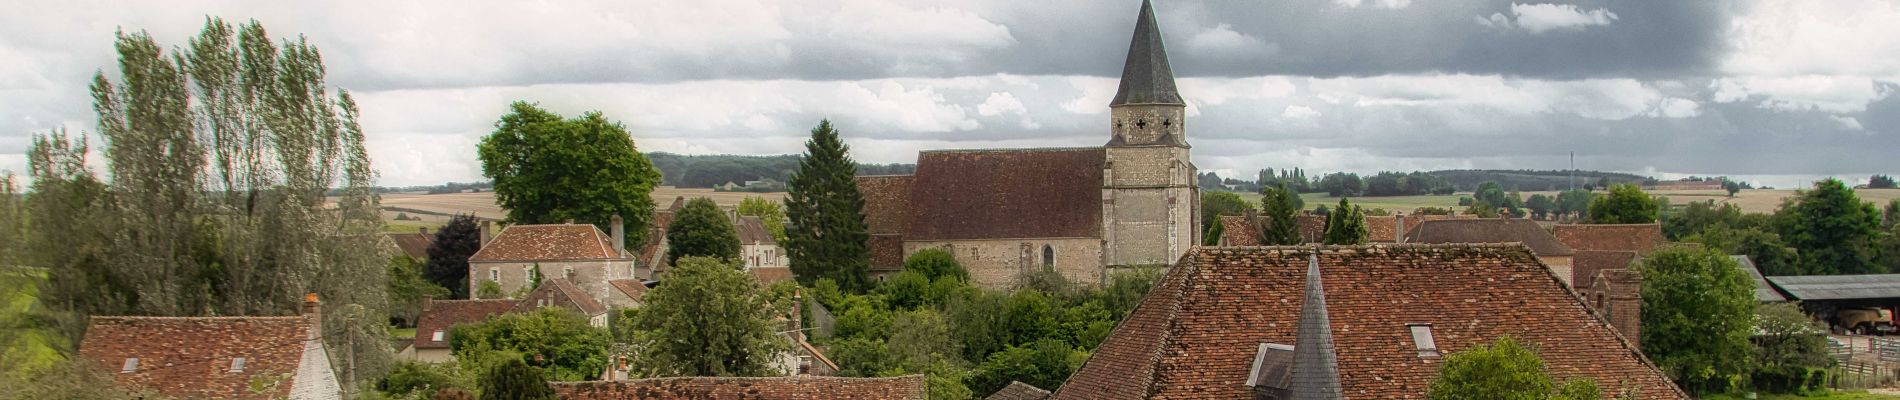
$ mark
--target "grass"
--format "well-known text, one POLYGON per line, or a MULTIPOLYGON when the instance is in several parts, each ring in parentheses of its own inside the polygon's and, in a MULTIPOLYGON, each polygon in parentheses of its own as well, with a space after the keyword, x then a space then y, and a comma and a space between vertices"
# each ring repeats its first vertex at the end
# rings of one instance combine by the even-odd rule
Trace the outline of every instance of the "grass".
MULTIPOLYGON (((10 328, 19 322, 38 305, 38 282, 45 279, 45 271, 35 269, 20 269, 0 267, 0 306, 0 324, 10 328)), ((0 343, 0 353, 5 353, 8 360, 17 360, 18 364, 6 366, 6 370, 18 369, 31 370, 52 365, 63 359, 57 350, 63 339, 55 332, 41 328, 29 328, 12 343, 0 343)))
MULTIPOLYGON (((1757 399, 1762 400, 1890 400, 1900 400, 1900 396, 1870 393, 1863 390, 1853 390, 1849 391, 1835 391, 1824 395, 1814 396, 1809 396, 1774 394, 1759 394, 1757 399)), ((1739 400, 1746 398, 1740 394, 1724 394, 1704 397, 1707 400, 1739 400)))
POLYGON ((395 339, 401 339, 405 340, 414 338, 416 332, 416 328, 390 328, 388 331, 391 337, 395 339))

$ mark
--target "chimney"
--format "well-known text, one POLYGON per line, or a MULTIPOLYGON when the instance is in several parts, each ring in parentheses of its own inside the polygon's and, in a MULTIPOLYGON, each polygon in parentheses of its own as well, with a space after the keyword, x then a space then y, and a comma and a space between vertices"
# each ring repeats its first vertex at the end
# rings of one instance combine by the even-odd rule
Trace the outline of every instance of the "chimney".
POLYGON ((479 223, 480 242, 479 243, 478 250, 490 243, 493 237, 492 234, 492 221, 483 218, 479 223))
POLYGON ((800 291, 795 289, 792 299, 793 305, 789 313, 790 316, 787 324, 789 332, 788 336, 796 342, 800 342, 805 341, 800 310, 803 306, 802 297, 800 291))
POLYGON ((616 257, 624 257, 627 255, 625 247, 626 238, 625 233, 625 224, 623 218, 618 214, 613 214, 610 218, 610 226, 611 238, 616 257))
POLYGON ((308 334, 307 339, 313 340, 320 339, 322 335, 321 321, 322 321, 320 301, 316 293, 312 292, 305 295, 302 311, 303 315, 310 324, 311 328, 308 334))
POLYGON ((1395 215, 1395 232, 1394 243, 1404 243, 1406 234, 1406 220, 1405 215, 1401 212, 1397 212, 1395 215))

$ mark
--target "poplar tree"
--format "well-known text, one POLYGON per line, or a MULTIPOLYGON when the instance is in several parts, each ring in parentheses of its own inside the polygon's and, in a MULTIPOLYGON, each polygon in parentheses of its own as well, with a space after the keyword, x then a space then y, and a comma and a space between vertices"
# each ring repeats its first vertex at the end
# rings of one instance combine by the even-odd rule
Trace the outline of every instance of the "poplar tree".
POLYGON ((812 137, 806 144, 806 150, 789 182, 785 207, 789 222, 786 228, 786 247, 792 270, 801 284, 809 286, 822 278, 830 278, 846 290, 858 292, 868 289, 869 236, 863 213, 864 201, 855 181, 856 163, 847 155, 848 149, 828 120, 823 120, 812 131, 812 137))
POLYGON ((1346 198, 1342 198, 1335 210, 1329 214, 1323 238, 1324 243, 1330 245, 1354 245, 1367 243, 1370 234, 1364 222, 1363 208, 1350 204, 1346 198))
POLYGON ((1297 201, 1297 195, 1289 185, 1283 183, 1278 187, 1270 187, 1265 189, 1262 204, 1264 222, 1262 229, 1260 241, 1262 245, 1297 245, 1303 242, 1298 230, 1297 221, 1298 214, 1301 207, 1297 201))

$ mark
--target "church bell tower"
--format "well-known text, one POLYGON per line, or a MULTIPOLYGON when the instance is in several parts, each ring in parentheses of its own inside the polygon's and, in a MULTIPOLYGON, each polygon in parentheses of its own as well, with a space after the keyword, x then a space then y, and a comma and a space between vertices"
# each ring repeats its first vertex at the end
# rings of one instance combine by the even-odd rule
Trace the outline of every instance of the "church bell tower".
POLYGON ((1172 264, 1191 247, 1200 243, 1199 200, 1195 167, 1191 162, 1185 128, 1185 103, 1178 93, 1151 2, 1144 0, 1138 15, 1118 90, 1110 105, 1111 138, 1105 147, 1106 159, 1103 200, 1104 219, 1105 265, 1114 266, 1172 264))

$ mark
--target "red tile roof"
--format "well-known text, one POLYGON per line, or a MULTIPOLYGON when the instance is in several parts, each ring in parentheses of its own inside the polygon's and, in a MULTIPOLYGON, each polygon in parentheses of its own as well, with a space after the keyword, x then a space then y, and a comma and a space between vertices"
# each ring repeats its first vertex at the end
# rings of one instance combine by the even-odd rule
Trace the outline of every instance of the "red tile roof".
POLYGON ((652 400, 693 399, 813 400, 826 399, 849 400, 925 400, 924 378, 921 374, 889 378, 859 378, 804 376, 778 377, 695 377, 661 378, 616 381, 556 382, 551 384, 559 398, 573 400, 641 399, 652 400))
POLYGON ((869 271, 898 271, 902 270, 905 256, 903 252, 903 239, 901 235, 891 234, 876 234, 871 236, 867 243, 870 254, 870 260, 869 271))
POLYGON ((568 278, 555 278, 542 281, 541 285, 517 302, 510 312, 530 312, 542 306, 538 301, 544 299, 548 301, 547 306, 566 307, 580 312, 585 315, 592 316, 604 313, 608 310, 599 301, 576 286, 568 278))
POLYGON ((775 283, 793 279, 795 274, 787 267, 763 267, 761 268, 751 268, 747 271, 754 276, 762 285, 771 285, 775 283))
POLYGON ((394 243, 397 248, 409 257, 420 260, 428 257, 427 250, 433 242, 433 235, 418 232, 416 233, 390 233, 386 234, 394 243))
POLYGON ((670 211, 659 211, 654 214, 654 222, 645 242, 641 247, 637 256, 637 261, 640 265, 647 266, 653 265, 656 260, 665 253, 664 248, 666 231, 673 219, 674 213, 670 211))
MULTIPOLYGON (((1589 376, 1608 393, 1636 392, 1639 399, 1683 399, 1687 398, 1626 339, 1598 318, 1523 245, 1397 245, 1328 247, 1318 253, 1336 350, 1340 382, 1348 398, 1421 399, 1440 364, 1438 358, 1421 358, 1413 345, 1407 324, 1431 324, 1440 352, 1455 352, 1511 335, 1539 350, 1547 368, 1558 380, 1589 376)), ((1197 247, 1170 271, 1055 395, 1059 399, 1248 399, 1251 389, 1244 386, 1260 343, 1294 343, 1304 291, 1302 279, 1313 247, 1197 247)))
POLYGON ((911 189, 912 175, 884 175, 882 176, 857 176, 856 182, 865 202, 863 210, 868 231, 873 234, 902 234, 907 226, 911 189))
POLYGON ((984 400, 1043 400, 1051 397, 1051 392, 1019 381, 1012 381, 1010 384, 984 398, 984 400))
POLYGON ((1378 243, 1394 243, 1398 242, 1397 232, 1398 226, 1398 216, 1364 216, 1364 222, 1368 232, 1368 238, 1369 242, 1378 243))
POLYGON ((771 245, 775 246, 777 243, 770 230, 765 227, 761 218, 757 216, 741 216, 738 222, 735 226, 735 230, 741 244, 746 245, 771 245))
POLYGON ((1539 256, 1566 256, 1573 255, 1574 251, 1560 242, 1548 231, 1533 221, 1525 219, 1511 219, 1489 218, 1487 219, 1451 219, 1425 221, 1415 230, 1408 232, 1407 243, 1436 244, 1461 243, 1522 243, 1530 247, 1539 256))
POLYGON ((1590 288, 1594 284, 1594 280, 1599 271, 1628 269, 1631 263, 1638 257, 1638 253, 1631 251, 1603 250, 1580 250, 1575 252, 1572 262, 1572 288, 1590 288))
POLYGON ((1640 255, 1646 255, 1664 242, 1664 236, 1659 224, 1564 224, 1556 225, 1551 228, 1552 234, 1562 243, 1574 250, 1604 250, 1633 251, 1640 255))
POLYGON ((311 324, 304 316, 272 317, 101 317, 92 317, 79 349, 79 355, 108 370, 120 385, 148 388, 166 396, 184 398, 277 398, 289 396, 292 385, 290 381, 283 382, 272 393, 254 394, 249 390, 252 379, 272 379, 282 376, 295 376, 307 345, 322 345, 309 339, 311 324), (128 358, 138 358, 135 373, 119 373, 128 358), (242 371, 233 371, 234 357, 245 359, 242 371))
POLYGON ((646 286, 640 280, 634 279, 616 279, 607 281, 617 292, 636 302, 642 302, 644 294, 647 290, 646 286))
MULTIPOLYGON (((1259 240, 1260 229, 1269 221, 1265 216, 1259 216, 1254 218, 1256 222, 1250 222, 1246 216, 1220 216, 1220 221, 1223 225, 1223 237, 1226 242, 1225 246, 1254 246, 1262 244, 1259 240)), ((1303 243, 1318 243, 1323 241, 1326 217, 1314 215, 1303 215, 1297 215, 1297 228, 1302 239, 1303 243)))
POLYGON ((488 244, 469 258, 470 262, 513 261, 589 260, 612 259, 623 259, 615 251, 609 237, 592 224, 547 224, 543 225, 514 225, 507 227, 488 244))
POLYGON ((1087 148, 1044 148, 1036 149, 928 151, 920 153, 909 196, 905 240, 935 240, 1025 238, 1081 238, 1102 237, 1102 185, 1106 153, 1102 147, 1087 148))
POLYGON ((427 300, 419 315, 414 345, 417 349, 438 348, 449 348, 447 333, 454 325, 481 322, 490 317, 508 312, 515 307, 517 301, 502 299, 493 300, 427 300), (433 333, 437 329, 445 332, 444 340, 440 341, 433 340, 433 333))

